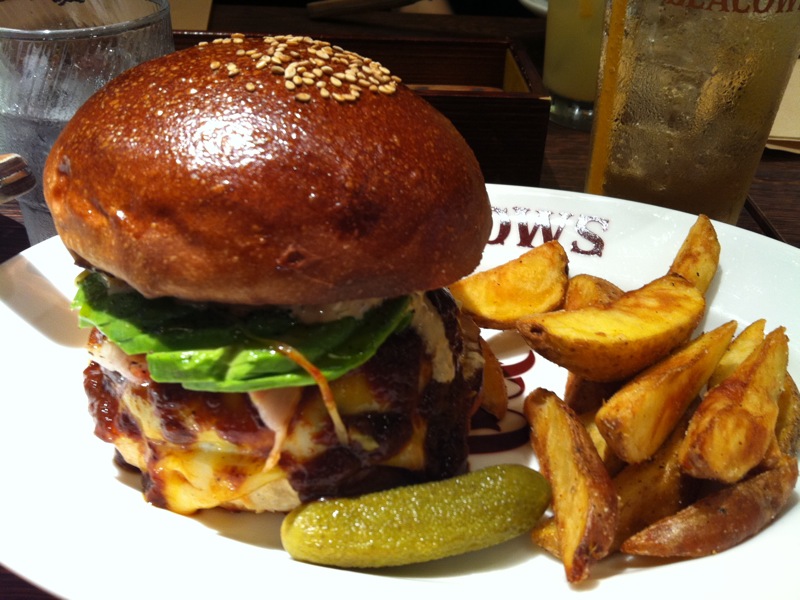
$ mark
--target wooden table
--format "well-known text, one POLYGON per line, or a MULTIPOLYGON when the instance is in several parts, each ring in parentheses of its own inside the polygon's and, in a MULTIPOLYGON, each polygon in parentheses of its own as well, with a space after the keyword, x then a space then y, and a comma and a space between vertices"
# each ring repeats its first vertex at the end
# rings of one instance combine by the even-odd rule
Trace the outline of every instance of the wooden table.
MULTIPOLYGON (((407 37, 411 35, 429 36, 509 38, 526 49, 536 64, 540 66, 543 49, 543 21, 535 18, 447 16, 429 16, 391 13, 371 13, 334 21, 313 21, 308 19, 303 9, 226 5, 214 6, 209 30, 221 32, 261 32, 318 35, 357 34, 407 37)), ((774 151, 766 151, 750 191, 751 202, 738 223, 741 227, 782 240, 800 248, 800 156, 774 151)), ((586 172, 590 138, 587 133, 550 125, 548 132, 540 183, 542 187, 582 192, 586 172)), ((18 206, 13 202, 0 207, 0 263, 23 250, 28 246, 18 206)), ((0 598, 11 600, 24 598, 43 599, 51 597, 0 566, 0 598)), ((83 551, 78 543, 75 551, 83 551)))

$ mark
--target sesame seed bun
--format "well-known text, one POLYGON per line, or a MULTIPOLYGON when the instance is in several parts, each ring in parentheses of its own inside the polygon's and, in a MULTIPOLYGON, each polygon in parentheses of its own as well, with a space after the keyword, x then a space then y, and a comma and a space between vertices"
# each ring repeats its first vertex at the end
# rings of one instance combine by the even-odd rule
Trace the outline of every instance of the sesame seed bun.
POLYGON ((147 297, 172 296, 191 300, 243 304, 316 304, 363 298, 387 297, 445 286, 471 272, 479 262, 492 223, 482 172, 472 152, 451 123, 378 63, 309 38, 248 38, 236 36, 173 53, 131 69, 98 92, 80 109, 54 145, 43 175, 45 194, 62 240, 78 259, 121 278, 147 297))

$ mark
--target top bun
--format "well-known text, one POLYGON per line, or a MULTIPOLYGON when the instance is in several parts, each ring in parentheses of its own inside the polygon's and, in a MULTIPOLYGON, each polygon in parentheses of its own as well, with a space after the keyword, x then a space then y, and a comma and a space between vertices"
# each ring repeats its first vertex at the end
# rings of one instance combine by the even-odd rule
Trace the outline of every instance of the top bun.
POLYGON ((43 188, 61 238, 77 259, 122 279, 148 297, 172 296, 189 300, 242 304, 321 304, 353 299, 387 297, 442 287, 470 273, 479 262, 492 223, 483 176, 472 151, 451 123, 378 63, 324 42, 294 37, 247 38, 237 35, 174 53, 135 67, 112 81, 83 105, 54 144, 45 169, 43 188))

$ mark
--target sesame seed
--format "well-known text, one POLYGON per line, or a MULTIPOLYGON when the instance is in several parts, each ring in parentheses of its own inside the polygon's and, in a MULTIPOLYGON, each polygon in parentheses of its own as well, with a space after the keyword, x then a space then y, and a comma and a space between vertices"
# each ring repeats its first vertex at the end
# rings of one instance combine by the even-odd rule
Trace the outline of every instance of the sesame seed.
MULTIPOLYGON (((313 98, 310 92, 314 87, 318 90, 320 99, 332 98, 341 103, 358 101, 363 91, 368 89, 387 96, 396 93, 400 79, 378 62, 326 42, 298 36, 266 36, 259 38, 247 38, 244 34, 236 33, 229 37, 212 40, 212 44, 249 44, 236 50, 230 48, 230 57, 250 57, 253 62, 246 61, 228 62, 215 60, 210 63, 212 70, 218 70, 225 66, 229 78, 249 70, 251 74, 269 67, 269 72, 283 82, 288 92, 292 93, 298 102, 310 102, 313 98)), ((255 79, 244 84, 248 91, 253 92, 261 87, 255 79)))

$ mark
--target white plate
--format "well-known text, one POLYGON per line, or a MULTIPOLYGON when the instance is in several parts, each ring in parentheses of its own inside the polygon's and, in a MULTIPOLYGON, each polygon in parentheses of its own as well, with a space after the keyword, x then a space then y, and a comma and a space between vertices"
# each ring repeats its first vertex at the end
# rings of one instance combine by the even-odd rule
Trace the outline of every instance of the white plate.
MULTIPOLYGON (((136 477, 120 472, 112 463, 112 448, 94 438, 82 388, 85 333, 78 330, 68 306, 76 270, 58 239, 31 248, 0 267, 1 388, 0 421, 0 561, 22 576, 60 596, 84 600, 178 596, 187 598, 264 597, 291 586, 304 597, 432 597, 439 594, 463 598, 487 598, 500 594, 556 599, 590 589, 592 598, 671 598, 688 593, 692 596, 782 598, 800 598, 800 579, 796 574, 800 519, 796 492, 781 519, 753 539, 719 555, 703 559, 669 562, 612 558, 594 569, 594 580, 573 588, 565 582, 562 565, 533 548, 526 536, 487 551, 426 564, 381 571, 355 572, 311 566, 293 561, 280 547, 277 515, 234 514, 210 510, 197 517, 184 517, 151 507, 142 501, 136 477)), ((609 199, 537 189, 489 186, 497 222, 484 260, 484 267, 506 261, 547 236, 557 237, 569 253, 571 274, 585 272, 606 277, 630 290, 665 272, 694 218, 683 214, 609 199)), ((742 325, 764 316, 770 327, 785 325, 792 337, 790 371, 800 378, 800 314, 795 310, 800 293, 800 250, 739 229, 718 224, 722 246, 721 269, 710 292, 712 301, 704 329, 736 317, 742 325)), ((563 373, 540 359, 524 377, 525 386, 563 387, 563 373)), ((487 333, 506 364, 518 363, 527 351, 515 336, 487 333)), ((472 466, 504 460, 532 461, 525 447, 515 452, 476 459, 472 466)))

